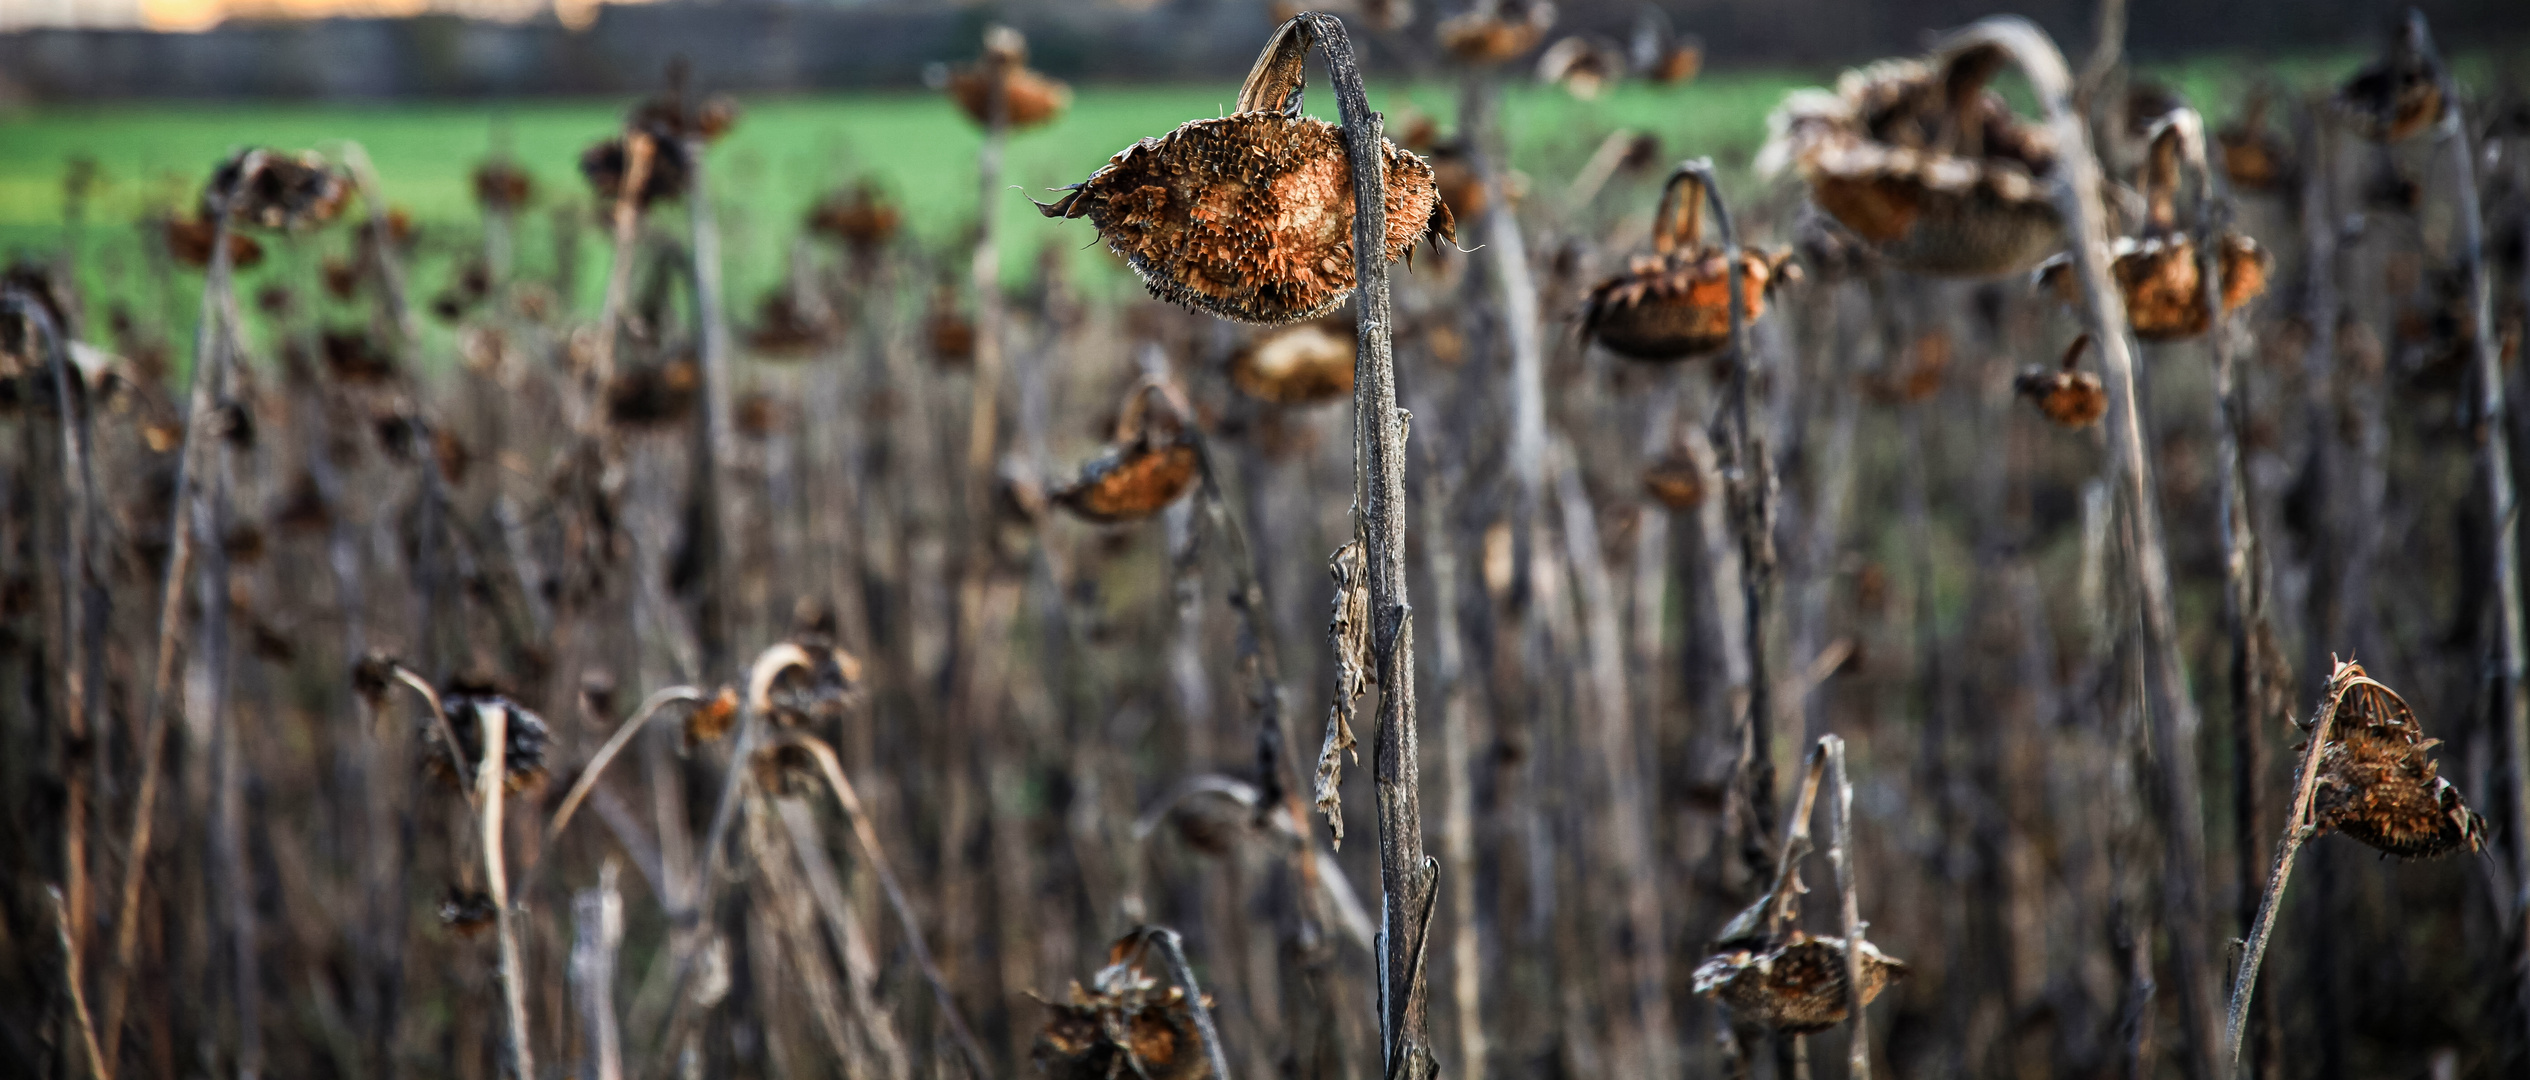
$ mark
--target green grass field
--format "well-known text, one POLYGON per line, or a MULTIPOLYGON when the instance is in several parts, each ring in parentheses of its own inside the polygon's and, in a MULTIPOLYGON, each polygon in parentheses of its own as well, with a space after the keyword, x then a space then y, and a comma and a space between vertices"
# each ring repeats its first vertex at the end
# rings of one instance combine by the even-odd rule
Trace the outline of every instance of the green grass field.
MULTIPOLYGON (((575 168, 580 149, 616 130, 627 100, 530 100, 397 104, 131 104, 38 108, 0 115, 0 253, 52 253, 63 244, 63 175, 75 157, 93 158, 103 177, 81 246, 82 283, 94 303, 119 297, 174 327, 191 322, 189 285, 160 294, 148 282, 135 220, 189 202, 213 163, 243 145, 325 149, 356 139, 374 159, 391 203, 409 209, 426 237, 412 277, 417 303, 439 288, 478 233, 467 178, 500 138, 538 179, 538 208, 577 207, 585 221, 588 196, 575 168)), ((748 98, 740 125, 713 152, 713 195, 723 223, 731 309, 745 315, 757 294, 779 280, 802 213, 824 190, 860 177, 875 177, 904 203, 914 242, 935 253, 968 233, 979 196, 973 173, 979 134, 942 96, 924 91, 748 98)), ((1524 83, 1508 91, 1502 112, 1515 166, 1552 191, 1610 131, 1625 128, 1654 133, 1669 156, 1711 155, 1728 176, 1744 169, 1764 135, 1764 115, 1788 89, 1833 79, 1822 72, 1718 72, 1676 89, 1629 83, 1592 102, 1524 83)), ((1214 86, 1080 87, 1073 109, 1056 123, 1011 140, 1005 187, 991 195, 1011 280, 1028 275, 1040 250, 1060 247, 1086 288, 1109 296, 1132 288, 1116 261, 1096 251, 1087 225, 1043 220, 1022 197, 1084 178, 1115 151, 1191 117, 1217 115, 1236 94, 1233 79, 1214 86)), ((2218 118, 2231 112, 2256 66, 2209 58, 2152 74, 2181 86, 2218 118)), ((280 248, 243 283, 307 278, 317 254, 345 244, 337 232, 280 248)), ((1374 97, 1393 120, 1409 107, 1446 121, 1456 114, 1456 86, 1435 81, 1374 97)), ((523 276, 547 273, 556 260, 550 218, 531 212, 521 227, 518 270, 523 276)), ((595 229, 581 229, 579 304, 592 308, 605 257, 595 229)), ((2311 82, 2352 64, 2305 60, 2283 65, 2295 82, 2311 82)), ((1647 213, 1614 189, 1602 213, 1647 213)), ((1309 99, 1313 112, 1332 117, 1333 101, 1322 89, 1309 99)))

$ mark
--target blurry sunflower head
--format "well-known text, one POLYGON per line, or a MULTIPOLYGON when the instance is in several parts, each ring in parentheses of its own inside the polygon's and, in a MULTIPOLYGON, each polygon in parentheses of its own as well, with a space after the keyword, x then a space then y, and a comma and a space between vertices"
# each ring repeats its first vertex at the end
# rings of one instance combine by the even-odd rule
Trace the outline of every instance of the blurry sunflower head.
POLYGON ((2388 144, 2405 140, 2440 122, 2447 111, 2443 75, 2423 46, 2421 21, 2404 20, 2387 53, 2357 72, 2339 87, 2331 102, 2333 112, 2349 130, 2370 141, 2388 144))
POLYGON ((1276 329, 1258 335, 1234 353, 1230 365, 1231 380, 1241 391, 1263 402, 1285 405, 1307 405, 1340 399, 1351 394, 1355 379, 1356 331, 1351 319, 1328 318, 1276 329))
POLYGON ((2282 191, 2293 182, 2295 166, 2291 147, 2267 125, 2266 118, 2274 88, 2262 81, 2251 91, 2241 114, 2218 131, 2215 139, 2220 148, 2222 169, 2234 190, 2265 194, 2282 191))
MULTIPOLYGON (((1048 218, 1090 218, 1111 250, 1126 259, 1156 297, 1237 321, 1274 325, 1318 317, 1345 301, 1356 285, 1352 244, 1354 197, 1340 127, 1301 114, 1302 59, 1315 40, 1311 21, 1298 18, 1279 29, 1251 72, 1233 115, 1193 121, 1127 148, 1051 204, 1038 204, 1048 218)), ((1403 259, 1428 235, 1455 238, 1454 222, 1437 192, 1430 164, 1391 142, 1382 142, 1386 206, 1385 259, 1403 259)))
MULTIPOLYGON (((1710 957, 1693 972, 1694 992, 1719 999, 1737 1020, 1787 1034, 1808 1034, 1826 1030, 1845 1020, 1851 1001, 1845 939, 1837 937, 1812 937, 1795 930, 1782 945, 1769 949, 1734 949, 1710 957)), ((1862 1003, 1870 1004, 1890 982, 1907 974, 1906 964, 1885 955, 1867 940, 1860 946, 1863 963, 1862 1003)))
MULTIPOLYGON (((2149 341, 2185 340, 2204 334, 2214 323, 2204 296, 2196 243, 2188 234, 2174 233, 2120 238, 2112 243, 2111 272, 2137 337, 2149 341)), ((2265 291, 2272 258, 2252 236, 2231 230, 2222 235, 2219 254, 2224 312, 2234 311, 2265 291)), ((2081 304, 2078 280, 2068 255, 2059 255, 2043 263, 2037 275, 2041 289, 2051 291, 2068 304, 2081 304)))
POLYGON ((741 698, 735 686, 723 685, 711 698, 696 704, 687 712, 683 726, 684 745, 689 749, 705 743, 715 742, 727 735, 735 725, 741 698))
POLYGON ((609 422, 618 426, 635 429, 661 429, 681 424, 693 413, 699 389, 699 370, 690 356, 680 355, 651 364, 619 370, 605 390, 609 422))
POLYGON ((476 938, 490 930, 497 923, 498 909, 488 893, 451 885, 437 913, 442 925, 463 937, 476 938))
POLYGON ((751 764, 758 786, 780 797, 805 797, 813 795, 822 778, 819 764, 813 752, 801 745, 786 740, 773 742, 755 751, 751 764))
POLYGON ((1537 66, 1537 77, 1540 82, 1560 86, 1578 100, 1593 100, 1624 77, 1627 69, 1625 54, 1616 43, 1594 35, 1571 35, 1557 41, 1540 55, 1537 66))
POLYGON ((833 191, 821 198, 808 215, 807 228, 814 234, 842 244, 856 253, 869 253, 885 246, 900 230, 903 211, 874 182, 865 180, 848 189, 833 191))
POLYGON ((216 167, 202 193, 198 216, 212 221, 224 210, 238 223, 273 230, 299 231, 322 226, 339 216, 352 190, 346 177, 313 151, 293 154, 258 148, 240 151, 216 167))
POLYGON ((484 759, 483 733, 485 718, 494 709, 503 713, 503 756, 504 788, 511 792, 526 791, 542 783, 548 772, 549 731, 540 717, 505 696, 472 687, 458 687, 443 695, 441 704, 457 743, 453 756, 436 723, 423 724, 424 770, 434 779, 455 790, 465 790, 476 782, 473 773, 484 759))
POLYGON ((1689 510, 1702 505, 1709 491, 1703 469, 1690 454, 1673 451, 1647 464, 1641 477, 1644 492, 1669 509, 1678 511, 1689 510))
MULTIPOLYGON (((2141 191, 2147 209, 2142 236, 2117 238, 2111 249, 2111 277, 2121 294, 2130 323, 2139 338, 2152 341, 2182 340, 2204 334, 2216 321, 2204 294, 2197 239, 2179 229, 2177 207, 2185 163, 2204 169, 2208 157, 2200 119, 2194 111, 2181 106, 2154 119, 2146 130, 2149 140, 2141 191)), ((2223 312, 2234 311, 2265 291, 2271 259, 2254 238, 2232 229, 2222 233, 2217 250, 2223 312)), ((2083 299, 2070 252, 2050 257, 2037 271, 2038 284, 2069 304, 2079 305, 2083 299)))
POLYGON ((792 644, 800 648, 799 658, 777 670, 759 685, 760 692, 751 704, 761 718, 782 728, 799 728, 838 722, 862 699, 865 690, 861 663, 855 656, 820 639, 793 638, 792 644))
POLYGON ((1555 6, 1547 0, 1480 0, 1466 12, 1439 21, 1435 34, 1445 49, 1461 62, 1476 65, 1496 65, 1524 55, 1535 49, 1556 20, 1555 6))
POLYGON ((995 96, 999 96, 1005 125, 1013 130, 1037 127, 1058 118, 1072 100, 1069 86, 1026 67, 1027 47, 1024 36, 1012 27, 996 24, 986 28, 980 58, 949 73, 947 84, 948 94, 976 124, 991 126, 995 96))
POLYGON ((2414 713, 2400 695, 2367 676, 2358 663, 2340 663, 2328 686, 2334 705, 2319 760, 2319 772, 2312 810, 2314 824, 2322 831, 2335 831, 2388 854, 2411 858, 2432 858, 2463 851, 2480 852, 2486 840, 2486 819, 2466 806, 2458 790, 2441 776, 2429 753, 2441 741, 2425 737, 2414 713))
MULTIPOLYGON (((1581 322, 1584 336, 1617 354, 1638 360, 1669 361, 1715 355, 1730 345, 1730 263, 1725 250, 1703 240, 1704 184, 1692 171, 1681 168, 1666 185, 1655 216, 1652 253, 1633 257, 1624 271, 1593 286, 1585 298, 1581 322)), ((1767 296, 1776 281, 1799 278, 1787 248, 1771 253, 1744 247, 1739 253, 1742 321, 1752 324, 1765 313, 1767 296)))
POLYGON ((496 158, 479 164, 472 174, 473 193, 478 206, 487 212, 506 213, 515 211, 525 206, 533 196, 533 180, 530 174, 510 161, 496 158))
POLYGON ((1906 270, 1943 276, 1984 277, 2028 271, 2063 244, 2063 229, 2051 192, 2058 150, 2048 129, 2018 117, 1988 84, 2007 61, 2003 47, 1974 34, 1954 40, 1927 58, 1886 60, 1844 73, 1834 90, 1796 90, 1769 116, 1769 137, 1757 160, 1760 173, 1771 175, 1793 168, 1807 181, 1812 202, 1906 270))
POLYGON ((1112 947, 1110 963, 1095 973, 1089 988, 1073 982, 1066 1003, 1045 1002, 1048 1013, 1030 1055, 1042 1074, 1052 1080, 1112 1080, 1117 1077, 1138 1076, 1156 1080, 1205 1080, 1211 1070, 1190 999, 1182 988, 1164 985, 1145 973, 1137 960, 1146 939, 1140 932, 1120 940, 1112 947))
POLYGON ((636 170, 640 176, 635 204, 644 211, 656 203, 681 200, 689 182, 689 168, 683 142, 659 139, 638 131, 600 141, 583 152, 578 166, 603 209, 617 204, 636 170))
MULTIPOLYGON (((206 216, 171 215, 157 219, 155 227, 170 256, 177 262, 192 269, 205 269, 211 261, 217 228, 213 220, 206 216)), ((229 234, 227 245, 232 266, 242 270, 258 266, 265 255, 261 243, 249 236, 233 231, 229 234)))
POLYGON ((2016 394, 2030 399, 2047 419, 2063 427, 2079 429, 2098 423, 2106 414, 2108 401, 2104 386, 2095 374, 2077 369, 2079 358, 2091 343, 2088 334, 2078 337, 2068 349, 2060 366, 2053 371, 2039 366, 2025 369, 2013 380, 2016 394))
POLYGON ((1125 400, 1112 442, 1082 466, 1076 480, 1049 493, 1049 501, 1088 521, 1106 523, 1130 522, 1149 517, 1184 496, 1194 486, 1200 471, 1200 452, 1184 430, 1184 419, 1170 406, 1164 423, 1150 423, 1149 400, 1163 392, 1147 382, 1137 384, 1125 400))
POLYGON ((811 355, 840 336, 843 329, 833 311, 821 303, 806 304, 800 303, 800 291, 787 284, 770 288, 759 300, 755 323, 744 332, 749 351, 763 357, 777 359, 795 359, 811 355))

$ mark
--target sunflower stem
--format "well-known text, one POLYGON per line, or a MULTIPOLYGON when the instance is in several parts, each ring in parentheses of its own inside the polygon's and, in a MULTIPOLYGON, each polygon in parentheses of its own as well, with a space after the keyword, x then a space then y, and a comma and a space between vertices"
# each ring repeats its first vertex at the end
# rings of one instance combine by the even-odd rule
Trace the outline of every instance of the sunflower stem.
POLYGON ((1384 1078, 1422 1080, 1436 1075, 1439 1067, 1430 1047, 1423 956, 1437 882, 1437 866, 1424 852, 1419 796, 1411 612, 1407 599, 1405 473, 1408 416, 1398 407, 1391 343, 1392 311, 1386 268, 1386 192, 1381 115, 1370 109, 1358 63, 1341 21, 1323 13, 1296 16, 1316 38, 1337 96, 1355 206, 1352 237, 1358 327, 1354 405, 1357 531, 1364 548, 1369 578, 1372 644, 1380 695, 1374 752, 1383 901, 1377 963, 1384 1078))

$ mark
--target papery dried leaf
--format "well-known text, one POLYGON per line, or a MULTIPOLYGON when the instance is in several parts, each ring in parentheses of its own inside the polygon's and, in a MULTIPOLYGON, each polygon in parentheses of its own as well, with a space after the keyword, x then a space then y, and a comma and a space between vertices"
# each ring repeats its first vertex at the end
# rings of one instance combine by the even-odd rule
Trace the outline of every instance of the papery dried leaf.
POLYGON ((1359 699, 1368 692, 1371 675, 1369 579, 1363 545, 1359 539, 1349 541, 1330 558, 1329 567, 1335 586, 1328 636, 1336 658, 1336 685, 1315 773, 1314 790, 1315 808, 1328 818, 1334 845, 1340 849, 1343 827, 1340 786, 1345 755, 1350 754, 1358 765, 1357 742, 1350 723, 1359 699))

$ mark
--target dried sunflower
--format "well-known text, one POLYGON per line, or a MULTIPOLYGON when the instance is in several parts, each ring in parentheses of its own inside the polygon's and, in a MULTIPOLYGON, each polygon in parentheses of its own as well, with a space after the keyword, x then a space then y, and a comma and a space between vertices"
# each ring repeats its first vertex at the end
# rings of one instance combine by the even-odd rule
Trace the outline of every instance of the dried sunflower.
POLYGON ((546 753, 550 737, 542 718, 503 695, 467 688, 443 694, 441 705, 457 744, 454 758, 436 723, 423 726, 425 771, 434 779, 459 791, 471 787, 475 780, 472 774, 482 761, 482 714, 488 709, 504 710, 504 786, 510 792, 524 791, 541 783, 547 772, 546 753))
MULTIPOLYGON (((1144 139, 1112 157, 1108 164, 1040 211, 1050 218, 1090 217, 1111 250, 1127 259, 1155 296, 1228 319, 1276 325, 1322 315, 1347 299, 1354 287, 1353 194, 1339 126, 1301 114, 1302 60, 1314 39, 1308 23, 1297 19, 1278 30, 1251 71, 1232 116, 1190 121, 1164 136, 1144 139)), ((1454 224, 1423 158, 1385 142, 1386 259, 1402 259, 1430 233, 1455 239, 1454 224)))
POLYGON ((2424 737, 2413 711, 2398 694, 2366 675, 2359 664, 2342 664, 2332 682, 2340 694, 2320 757, 2312 817, 2320 831, 2335 831, 2389 854, 2413 858, 2431 858, 2462 851, 2476 852, 2484 848, 2486 820, 2466 806, 2455 786, 2441 777, 2428 752, 2441 741, 2424 737))
MULTIPOLYGON (((1712 956, 1697 968, 1692 979, 1695 993, 1717 997, 1738 1019, 1792 1035, 1821 1032, 1846 1020, 1850 1002, 1846 941, 1839 937, 1812 937, 1795 929, 1781 946, 1762 951, 1738 949, 1712 956)), ((1861 947, 1864 984, 1860 1000, 1868 1006, 1890 982, 1907 974, 1906 964, 1887 956, 1866 939, 1861 947)))
POLYGON ((1112 442, 1082 466, 1077 480, 1049 494, 1050 501, 1089 521, 1114 523, 1138 520, 1150 516, 1180 498, 1192 488, 1200 470, 1200 453, 1183 430, 1183 418, 1173 415, 1168 425, 1147 424, 1148 400, 1160 391, 1146 382, 1135 387, 1123 405, 1112 442))
POLYGON ((840 190, 826 194, 810 211, 807 222, 808 231, 841 243, 856 252, 866 253, 882 247, 895 236, 901 225, 902 212, 874 183, 865 180, 847 191, 840 190))
MULTIPOLYGON (((2142 237, 2120 237, 2112 247, 2111 275, 2122 294, 2131 326, 2139 338, 2150 341, 2182 340, 2204 334, 2214 322, 2205 298, 2195 238, 2180 230, 2175 216, 2181 157, 2202 162, 2201 125, 2193 111, 2180 110, 2162 118, 2153 127, 2143 186, 2148 213, 2142 237)), ((2228 229, 2221 236, 2217 253, 2222 285, 2222 308, 2228 314, 2262 293, 2267 285, 2270 257, 2252 236, 2228 229)), ((2081 294, 2069 253, 2049 259, 2038 271, 2041 288, 2051 289, 2068 304, 2081 304, 2081 294)))
POLYGON ((1350 320, 1337 318, 1309 322, 1267 332, 1239 349, 1232 357, 1230 369, 1231 382, 1250 396, 1269 403, 1288 405, 1312 404, 1344 398, 1352 393, 1355 373, 1356 331, 1350 320))
POLYGON ((469 939, 479 937, 494 926, 497 920, 498 910, 488 893, 451 886, 438 911, 442 925, 469 939))
POLYGON ((1623 77, 1626 70, 1626 59, 1622 50, 1613 42, 1597 36, 1573 35, 1559 40, 1541 54, 1537 66, 1537 76, 1540 82, 1561 86, 1574 97, 1583 100, 1592 100, 1623 77))
POLYGON ((1004 103, 1004 123, 1013 130, 1038 126, 1053 120, 1067 108, 1072 96, 1068 85, 1026 67, 1027 49, 1024 36, 1010 26, 994 25, 985 29, 983 55, 975 62, 951 73, 946 86, 950 95, 975 123, 990 126, 991 97, 997 84, 1004 103))
POLYGON ((864 689, 861 663, 854 655, 823 641, 805 636, 793 638, 809 659, 807 664, 784 667, 765 684, 760 698, 751 705, 761 717, 781 727, 793 728, 837 721, 860 700, 864 689))
POLYGON ((531 175, 510 161, 498 158, 481 163, 472 173, 472 185, 476 201, 484 211, 498 213, 514 211, 525 206, 533 196, 534 187, 531 175))
POLYGON ((2448 109, 2440 74, 2423 49, 2420 24, 2410 21, 2394 41, 2388 54, 2362 69, 2341 85, 2332 102, 2336 114, 2360 137, 2383 144, 2404 141, 2440 121, 2448 109))
POLYGON ((2272 91, 2262 84, 2253 91, 2241 115, 2217 133, 2216 139, 2221 149, 2223 171, 2235 190, 2261 193, 2280 192, 2292 182, 2294 171, 2292 149, 2264 124, 2272 91))
MULTIPOLYGON (((1654 222, 1653 253, 1634 257, 1625 272, 1595 285, 1586 297, 1582 319, 1582 334, 1612 351, 1638 360, 1665 361, 1712 355, 1729 346, 1730 318, 1728 261, 1722 248, 1705 242, 1702 235, 1705 198, 1703 182, 1683 168, 1665 186, 1654 222)), ((1797 269, 1788 265, 1789 249, 1768 253, 1744 247, 1740 253, 1741 317, 1752 323, 1764 314, 1766 294, 1778 278, 1797 277, 1797 269)))
POLYGON ((232 156, 215 169, 201 197, 199 217, 214 221, 224 206, 234 221, 267 229, 296 231, 321 226, 338 217, 351 191, 351 184, 320 155, 310 152, 293 155, 265 149, 248 149, 232 156))
POLYGON ((1936 275, 1978 277, 2027 271, 2064 244, 2063 227, 2050 190, 2058 152, 2047 129, 2021 119, 1986 85, 2007 60, 2002 47, 1970 39, 1925 59, 1889 59, 1843 74, 1834 92, 1814 89, 1795 92, 1769 117, 1770 136, 1757 161, 1761 173, 1771 175, 1796 167, 1808 182, 1812 201, 1903 268, 1936 275))
POLYGON ((1043 1002, 1049 1012, 1030 1056, 1048 1080, 1108 1080, 1128 1076, 1160 1080, 1203 1080, 1212 1073, 1194 1013, 1194 1003, 1182 988, 1163 985, 1145 973, 1135 960, 1144 938, 1137 933, 1119 941, 1111 948, 1110 963, 1095 973, 1089 989, 1073 982, 1067 1003, 1043 1002))
POLYGON ((1468 11, 1440 21, 1436 27, 1437 37, 1446 50, 1461 61, 1473 64, 1498 64, 1524 55, 1536 47, 1555 20, 1555 6, 1545 0, 1481 0, 1468 11))
MULTIPOLYGON (((207 217, 170 215, 160 219, 156 226, 170 254, 179 264, 201 270, 209 265, 217 231, 214 222, 207 217)), ((231 231, 227 239, 232 267, 243 270, 259 265, 264 255, 262 245, 252 237, 231 231)))
POLYGON ((1671 510, 1691 510, 1703 504, 1708 490, 1703 471, 1693 457, 1683 452, 1672 452, 1646 465, 1641 479, 1644 492, 1671 510))
POLYGON ((632 428, 673 426, 690 417, 697 400, 700 382, 699 370, 690 356, 680 356, 649 365, 628 368, 617 373, 605 390, 609 421, 615 425, 632 428))
POLYGON ((2063 427, 2080 428, 2095 424, 2105 416, 2108 404, 2104 387, 2097 375, 2077 369, 2079 358, 2090 342, 2089 335, 2081 335, 2068 349, 2059 369, 2052 372, 2038 366, 2026 369, 2014 379, 2015 393, 2031 399, 2048 419, 2063 427))

